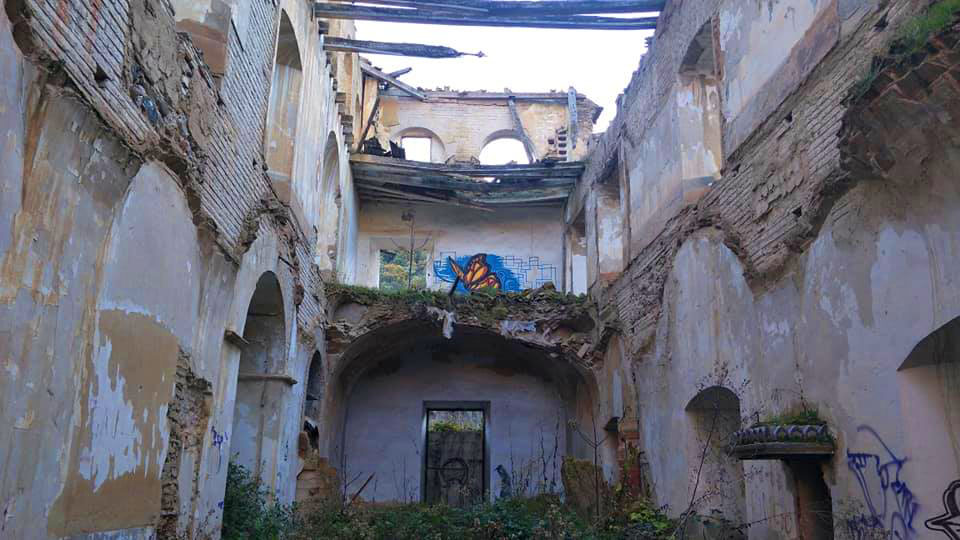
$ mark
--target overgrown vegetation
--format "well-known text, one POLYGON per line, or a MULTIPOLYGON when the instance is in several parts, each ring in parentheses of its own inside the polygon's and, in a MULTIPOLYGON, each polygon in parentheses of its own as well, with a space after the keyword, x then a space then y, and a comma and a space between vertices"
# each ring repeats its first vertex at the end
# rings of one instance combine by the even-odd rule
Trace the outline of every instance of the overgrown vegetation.
POLYGON ((228 474, 227 495, 224 504, 223 540, 424 540, 429 539, 482 540, 533 539, 552 540, 613 540, 618 539, 654 540, 671 538, 675 523, 658 510, 620 489, 616 490, 601 520, 592 520, 579 514, 556 495, 543 495, 527 498, 507 498, 462 509, 442 505, 342 503, 338 501, 327 501, 300 508, 269 503, 264 488, 244 468, 231 464, 228 474))
POLYGON ((751 427, 756 427, 778 425, 825 425, 827 422, 819 417, 819 412, 817 408, 807 408, 803 408, 785 412, 765 418, 753 424, 751 427))
POLYGON ((960 13, 960 0, 942 0, 931 5, 926 11, 907 22, 900 28, 893 38, 886 54, 874 58, 870 70, 865 77, 855 84, 851 91, 851 99, 857 99, 867 94, 876 80, 885 69, 908 62, 919 64, 921 60, 929 39, 946 28, 955 21, 960 13))

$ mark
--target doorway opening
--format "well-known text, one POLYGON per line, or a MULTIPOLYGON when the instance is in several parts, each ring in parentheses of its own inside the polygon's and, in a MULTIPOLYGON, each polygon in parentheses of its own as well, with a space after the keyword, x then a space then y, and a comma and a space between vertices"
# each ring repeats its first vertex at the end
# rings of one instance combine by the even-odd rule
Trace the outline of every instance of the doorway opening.
POLYGON ((799 538, 803 540, 833 540, 834 534, 832 498, 828 487, 825 483, 821 465, 814 461, 804 461, 798 460, 786 462, 788 467, 794 479, 795 485, 795 501, 799 538))
POLYGON ((453 507, 464 508, 481 502, 487 493, 488 479, 488 453, 486 441, 486 433, 489 416, 489 402, 424 402, 424 426, 423 501, 428 504, 440 503, 453 507))

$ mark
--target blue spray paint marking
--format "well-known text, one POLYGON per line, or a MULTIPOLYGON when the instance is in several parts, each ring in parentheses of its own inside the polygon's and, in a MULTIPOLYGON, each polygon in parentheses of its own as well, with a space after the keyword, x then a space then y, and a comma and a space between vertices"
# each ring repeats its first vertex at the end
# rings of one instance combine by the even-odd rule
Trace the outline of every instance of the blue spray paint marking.
POLYGON ((913 521, 918 512, 919 506, 912 492, 899 476, 908 458, 899 458, 881 438, 874 429, 867 426, 860 426, 857 431, 870 433, 885 450, 886 455, 847 452, 847 463, 850 470, 854 472, 862 491, 864 502, 867 508, 867 513, 847 519, 847 528, 854 538, 867 538, 879 531, 886 531, 892 538, 906 540, 915 536, 913 521))
MULTIPOLYGON (((499 279, 504 292, 518 292, 526 288, 539 287, 548 283, 557 283, 557 270, 555 265, 541 263, 539 257, 530 257, 526 258, 510 255, 503 256, 487 253, 486 261, 492 271, 499 279)), ((458 257, 456 252, 441 252, 432 265, 436 284, 443 283, 452 283, 456 281, 457 276, 447 259, 449 257, 455 260, 461 267, 466 268, 473 254, 458 257)), ((457 287, 457 291, 465 294, 467 290, 461 282, 457 287)))
POLYGON ((222 468, 222 452, 224 443, 229 439, 227 433, 218 433, 214 426, 211 426, 211 431, 212 435, 211 440, 211 446, 218 448, 218 473, 222 468))

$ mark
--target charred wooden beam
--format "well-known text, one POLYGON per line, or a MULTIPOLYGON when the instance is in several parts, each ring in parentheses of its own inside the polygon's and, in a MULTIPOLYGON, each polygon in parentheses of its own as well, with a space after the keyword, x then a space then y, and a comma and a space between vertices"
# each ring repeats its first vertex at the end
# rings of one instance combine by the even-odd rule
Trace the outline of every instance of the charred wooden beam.
POLYGON ((392 158, 360 154, 351 156, 351 162, 355 164, 361 163, 405 174, 411 171, 460 175, 472 177, 492 177, 543 178, 580 177, 586 165, 582 162, 561 162, 550 165, 533 164, 491 165, 463 165, 430 163, 396 159, 392 158))
POLYGON ((665 0, 561 0, 515 1, 467 0, 364 0, 364 4, 395 6, 413 8, 423 11, 438 11, 476 13, 488 13, 492 15, 566 15, 661 12, 666 4, 665 0))
POLYGON ((361 149, 369 131, 379 111, 380 103, 380 96, 378 95, 375 100, 369 116, 366 120, 361 136, 357 144, 357 152, 361 149))
POLYGON ((399 22, 425 24, 500 27, 554 28, 559 29, 639 30, 656 29, 657 17, 645 17, 625 18, 578 15, 570 16, 538 16, 534 17, 473 15, 459 15, 430 12, 420 10, 385 8, 323 2, 316 2, 314 6, 314 15, 321 18, 334 19, 369 20, 385 22, 399 22))
POLYGON ((361 69, 363 73, 393 86, 422 101, 426 101, 426 96, 415 88, 402 82, 391 76, 371 66, 361 64, 361 69))
POLYGON ((571 141, 571 149, 575 149, 577 145, 578 127, 578 113, 576 104, 577 98, 577 93, 574 87, 570 86, 568 92, 568 104, 569 126, 569 134, 571 141))
POLYGON ((388 75, 395 78, 399 78, 399 77, 408 73, 412 71, 413 67, 408 67, 392 72, 388 73, 388 75))
POLYGON ((389 188, 377 186, 366 185, 362 187, 366 190, 384 193, 416 201, 440 203, 471 208, 486 211, 490 211, 489 209, 454 198, 447 198, 414 193, 398 189, 389 188))
POLYGON ((464 53, 449 47, 411 43, 397 43, 370 41, 331 37, 327 37, 324 41, 324 50, 336 52, 361 53, 430 58, 455 58, 463 56, 474 56, 483 57, 484 53, 464 53))
POLYGON ((354 180, 360 185, 371 183, 382 184, 386 183, 413 187, 483 193, 522 191, 534 189, 565 189, 572 188, 576 183, 576 179, 569 178, 525 180, 514 182, 459 182, 440 177, 429 177, 375 173, 370 173, 358 168, 354 173, 354 180))
POLYGON ((529 162, 534 164, 537 160, 536 151, 534 144, 525 131, 517 110, 515 97, 511 96, 508 100, 508 106, 514 127, 524 147, 529 162))

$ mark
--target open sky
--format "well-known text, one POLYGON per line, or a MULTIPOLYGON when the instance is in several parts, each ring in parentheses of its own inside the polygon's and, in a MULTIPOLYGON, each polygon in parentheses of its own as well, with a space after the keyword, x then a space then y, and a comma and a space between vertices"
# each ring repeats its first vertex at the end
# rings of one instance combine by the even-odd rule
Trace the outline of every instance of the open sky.
POLYGON ((565 91, 571 85, 605 109, 594 131, 604 131, 615 114, 617 95, 623 91, 645 50, 645 40, 653 31, 615 30, 572 30, 466 27, 357 21, 357 39, 392 42, 411 42, 452 47, 462 52, 485 52, 486 58, 464 57, 452 59, 426 59, 364 54, 375 65, 389 72, 412 66, 414 70, 400 79, 405 82, 428 89, 448 86, 453 90, 477 90, 502 91, 505 87, 517 92, 565 91))

